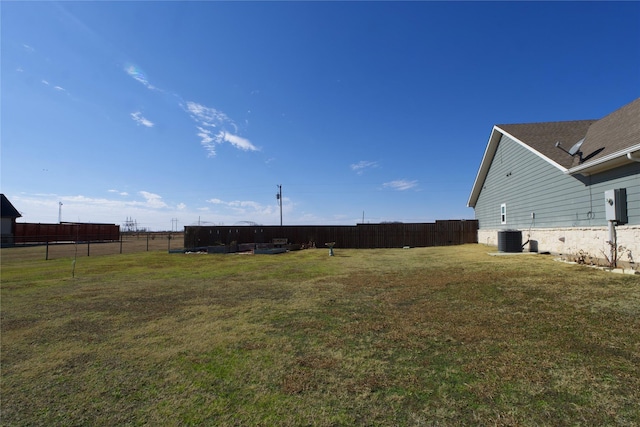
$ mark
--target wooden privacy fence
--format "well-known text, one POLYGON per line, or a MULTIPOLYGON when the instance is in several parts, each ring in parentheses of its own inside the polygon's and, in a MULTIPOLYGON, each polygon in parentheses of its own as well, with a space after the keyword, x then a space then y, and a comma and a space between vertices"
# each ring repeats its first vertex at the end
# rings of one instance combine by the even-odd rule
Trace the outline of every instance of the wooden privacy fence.
POLYGON ((336 247, 345 248, 395 248, 407 246, 420 247, 454 245, 477 242, 478 220, 446 220, 433 223, 412 223, 360 224, 353 226, 195 226, 185 226, 184 231, 184 247, 190 249, 212 246, 251 243, 270 243, 275 239, 286 239, 291 244, 304 244, 313 243, 318 247, 324 247, 326 243, 336 242, 336 247))
POLYGON ((85 242, 90 241, 94 242, 117 241, 120 239, 120 226, 113 224, 78 223, 45 224, 35 223, 15 223, 14 242, 16 244, 59 242, 85 242))

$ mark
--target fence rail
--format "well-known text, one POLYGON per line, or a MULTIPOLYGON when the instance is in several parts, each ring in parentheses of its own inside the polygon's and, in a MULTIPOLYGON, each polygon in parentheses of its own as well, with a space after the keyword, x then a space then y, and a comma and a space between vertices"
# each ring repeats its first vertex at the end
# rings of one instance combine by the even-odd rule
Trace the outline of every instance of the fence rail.
POLYGON ((275 239, 286 238, 291 244, 304 244, 313 243, 318 247, 323 247, 326 243, 335 242, 337 247, 346 248, 389 248, 409 246, 414 247, 421 247, 455 245, 469 243, 477 243, 478 220, 446 220, 433 223, 358 224, 354 226, 185 226, 184 231, 184 247, 189 248, 248 243, 268 243, 275 239))
POLYGON ((12 260, 42 259, 49 260, 53 259, 122 254, 129 254, 148 251, 166 251, 182 247, 183 237, 181 232, 141 232, 139 233, 121 233, 119 240, 111 241, 101 241, 93 239, 78 241, 55 241, 49 237, 46 243, 26 243, 16 244, 2 249, 2 260, 12 260))
POLYGON ((51 242, 85 242, 89 241, 94 242, 119 241, 120 237, 120 226, 112 224, 80 223, 45 224, 37 223, 16 223, 14 232, 13 241, 14 244, 44 243, 51 242))

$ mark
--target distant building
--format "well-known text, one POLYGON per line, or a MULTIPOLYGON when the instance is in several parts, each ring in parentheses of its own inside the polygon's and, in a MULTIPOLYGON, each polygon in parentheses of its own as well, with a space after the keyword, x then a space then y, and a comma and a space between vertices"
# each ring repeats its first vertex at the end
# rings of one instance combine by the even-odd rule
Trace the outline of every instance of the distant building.
POLYGON ((14 243, 14 237, 16 225, 16 219, 22 216, 18 211, 5 196, 4 194, 0 194, 0 214, 1 220, 0 224, 1 238, 1 246, 12 246, 14 243))
POLYGON ((500 231, 521 230, 523 243, 529 240, 536 243, 539 251, 567 254, 584 254, 602 259, 610 255, 609 220, 612 214, 611 207, 617 207, 624 216, 614 223, 621 262, 640 259, 640 98, 598 120, 593 120, 497 125, 493 128, 468 201, 468 206, 474 208, 476 218, 479 222, 478 242, 496 245, 500 231), (605 193, 613 194, 608 190, 622 190, 616 193, 618 206, 605 206, 605 193))

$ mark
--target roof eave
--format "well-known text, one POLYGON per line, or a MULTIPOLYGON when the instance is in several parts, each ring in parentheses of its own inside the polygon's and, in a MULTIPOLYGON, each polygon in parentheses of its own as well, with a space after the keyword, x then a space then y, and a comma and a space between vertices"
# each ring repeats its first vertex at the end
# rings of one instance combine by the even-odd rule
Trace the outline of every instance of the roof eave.
POLYGON ((523 147, 550 164, 558 169, 564 173, 568 170, 563 166, 541 153, 519 139, 507 132, 503 130, 498 127, 501 133, 502 133, 510 138, 523 147))
POLYGON ((487 175, 490 166, 496 151, 497 147, 502 135, 507 136, 518 144, 552 165, 564 173, 567 173, 567 169, 531 147, 514 136, 502 129, 498 126, 494 126, 478 172, 474 183, 470 197, 467 204, 468 207, 474 208, 487 175))
POLYGON ((478 171, 476 176, 468 202, 467 207, 474 208, 485 180, 492 160, 497 148, 498 143, 501 137, 499 132, 497 132, 498 127, 494 125, 488 142, 478 171))
POLYGON ((19 218, 23 216, 20 213, 13 205, 4 194, 0 194, 2 207, 2 218, 19 218))
POLYGON ((640 150, 640 144, 636 145, 606 156, 592 162, 579 165, 566 171, 565 174, 573 175, 577 174, 588 175, 601 172, 627 164, 634 162, 629 157, 629 155, 633 156, 638 154, 640 150))

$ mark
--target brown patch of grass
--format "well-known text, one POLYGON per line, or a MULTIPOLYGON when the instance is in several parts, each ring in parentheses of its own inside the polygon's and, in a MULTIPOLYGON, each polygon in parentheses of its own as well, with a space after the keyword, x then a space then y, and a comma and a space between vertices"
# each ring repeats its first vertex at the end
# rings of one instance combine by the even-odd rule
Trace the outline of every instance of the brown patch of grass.
POLYGON ((489 257, 481 245, 403 250, 340 250, 331 258, 324 250, 295 252, 277 257, 174 255, 159 252, 84 258, 76 266, 76 277, 71 279, 69 260, 35 261, 3 259, 1 341, 3 423, 7 425, 293 425, 631 425, 640 424, 637 407, 640 403, 640 284, 637 277, 621 276, 554 262, 548 257, 489 257))

